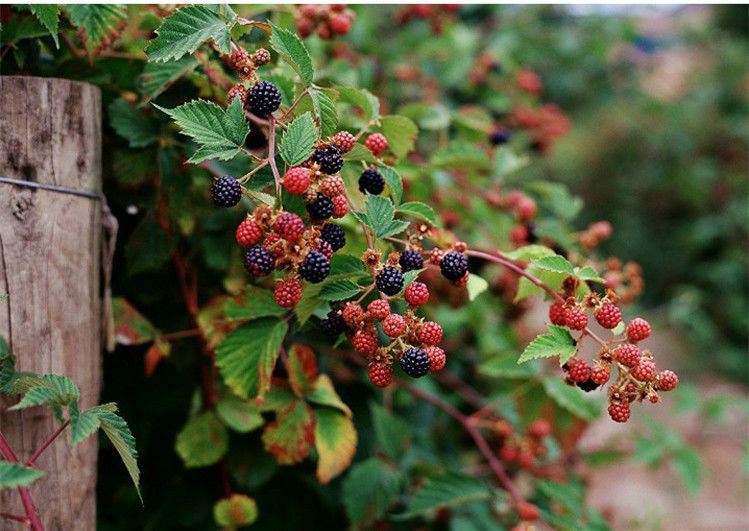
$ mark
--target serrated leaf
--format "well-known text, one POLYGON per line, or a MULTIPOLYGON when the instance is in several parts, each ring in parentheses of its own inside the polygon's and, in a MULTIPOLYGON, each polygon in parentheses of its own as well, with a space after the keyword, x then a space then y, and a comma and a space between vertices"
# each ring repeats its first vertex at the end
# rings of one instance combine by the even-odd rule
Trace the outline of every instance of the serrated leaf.
POLYGON ((403 187, 403 182, 401 177, 397 171, 390 167, 380 167, 380 172, 389 188, 390 194, 395 205, 397 206, 402 201, 403 187))
POLYGON ((318 377, 317 361, 314 352, 309 346, 298 344, 293 344, 289 350, 288 361, 288 368, 289 382, 291 387, 298 396, 303 397, 313 391, 314 383, 318 377))
MULTIPOLYGON (((561 286, 563 282, 569 275, 568 273, 561 273, 542 269, 532 265, 527 268, 527 272, 533 275, 554 291, 558 290, 561 286)), ((518 290, 514 300, 517 302, 529 296, 542 295, 546 293, 543 289, 537 286, 523 276, 518 283, 518 290)))
POLYGON ((377 160, 371 152, 363 145, 357 142, 349 152, 344 154, 343 157, 344 161, 362 161, 368 163, 373 164, 377 162, 377 160))
POLYGON ((368 195, 365 203, 366 213, 355 213, 358 218, 375 232, 378 238, 381 238, 383 233, 389 229, 394 217, 394 207, 391 201, 385 197, 374 195, 368 195))
POLYGON ((214 519, 219 526, 232 529, 252 524, 257 519, 258 513, 257 505, 254 499, 243 494, 232 494, 230 497, 219 500, 214 506, 213 511, 214 519))
POLYGON ((372 422, 379 447, 387 455, 391 458, 396 461, 400 460, 411 445, 413 435, 410 426, 401 418, 392 413, 388 412, 385 408, 375 403, 370 403, 370 411, 372 422))
POLYGON ((213 39, 222 53, 227 54, 231 52, 230 44, 231 38, 230 31, 231 27, 216 13, 205 6, 194 5, 180 8, 172 15, 166 18, 156 32, 158 36, 149 42, 146 51, 149 61, 166 61, 179 59, 186 54, 191 54, 204 42, 209 39, 213 39))
POLYGON ((272 291, 255 286, 247 286, 245 290, 240 294, 227 299, 225 311, 226 318, 232 320, 247 320, 272 316, 279 316, 284 314, 285 310, 276 304, 272 291))
POLYGON ((560 365, 566 362, 575 353, 576 349, 575 341, 567 329, 562 327, 549 324, 550 333, 537 336, 526 348, 516 363, 520 364, 532 359, 545 358, 559 355, 560 359, 560 365))
POLYGON ((34 468, 25 467, 18 463, 12 463, 4 461, 0 461, 0 489, 9 488, 13 488, 27 486, 45 475, 45 472, 34 468))
POLYGON ((575 269, 575 276, 582 281, 591 281, 599 283, 605 283, 604 279, 602 279, 593 267, 589 266, 584 267, 575 269))
POLYGON ((126 19, 125 9, 122 5, 114 4, 67 4, 66 7, 70 16, 71 23, 80 31, 84 31, 86 47, 91 49, 97 46, 101 38, 107 31, 115 28, 117 21, 126 19))
POLYGON ((31 11, 36 17, 49 31, 55 43, 57 49, 59 49, 58 24, 59 22, 59 6, 56 4, 30 4, 29 7, 31 11))
POLYGON ((348 468, 355 453, 358 439, 356 430, 352 421, 349 417, 333 409, 322 408, 314 411, 315 419, 315 446, 318 454, 317 471, 318 480, 324 484, 328 482, 348 468))
POLYGON ((429 478, 423 486, 412 498, 407 512, 396 516, 400 518, 409 518, 433 510, 458 506, 470 502, 489 499, 491 493, 487 486, 480 480, 457 472, 447 472, 439 476, 429 478))
POLYGON ((40 376, 35 375, 31 376, 27 375, 21 376, 15 381, 14 388, 17 393, 25 393, 21 400, 9 409, 14 410, 40 405, 68 406, 77 402, 79 398, 79 389, 69 377, 51 374, 40 376))
POLYGON ((562 256, 555 255, 541 258, 532 261, 532 264, 539 268, 550 271, 561 273, 566 273, 574 276, 575 271, 572 265, 562 256))
POLYGON ((131 304, 123 298, 117 297, 112 300, 113 317, 115 326, 115 335, 117 343, 124 345, 133 345, 147 343, 153 340, 159 335, 159 331, 131 304))
POLYGON ((190 137, 197 142, 200 147, 188 161, 194 163, 213 158, 227 160, 233 158, 240 150, 250 129, 244 115, 240 98, 235 98, 226 111, 214 103, 203 100, 194 100, 173 109, 167 109, 153 105, 173 118, 180 127, 183 134, 190 137))
POLYGON ((209 466, 219 461, 225 454, 228 448, 228 431, 214 412, 205 412, 189 420, 176 437, 175 448, 184 464, 188 468, 209 466))
POLYGON ((257 405, 253 401, 243 400, 234 396, 230 396, 219 400, 216 404, 216 412, 223 423, 231 429, 240 433, 248 433, 264 425, 265 422, 257 405))
POLYGON ((162 63, 147 63, 136 82, 139 91, 152 99, 154 99, 180 78, 195 69, 199 63, 193 56, 185 56, 180 59, 175 61, 169 61, 162 63))
POLYGON ((324 91, 314 90, 310 92, 312 99, 314 109, 319 122, 321 132, 323 137, 327 137, 332 135, 337 131, 338 121, 338 114, 334 103, 331 99, 324 91))
POLYGON ((311 391, 305 397, 307 401, 315 404, 334 408, 340 411, 349 417, 353 417, 350 409, 341 399, 335 390, 332 382, 329 376, 321 373, 315 381, 311 391))
POLYGON ((100 427, 112 444, 119 455, 129 474, 140 497, 141 497, 139 485, 139 471, 137 463, 137 453, 135 444, 135 440, 130 429, 125 420, 113 411, 101 411, 100 409, 99 414, 100 427))
POLYGON ((294 400, 289 406, 278 413, 275 422, 266 426, 262 436, 262 440, 266 450, 274 455, 279 465, 291 465, 302 461, 308 456, 314 442, 314 431, 315 419, 311 409, 303 400, 294 400))
POLYGON ((542 380, 543 386, 548 396, 554 400, 559 406, 567 410, 577 416, 587 420, 592 420, 596 418, 598 414, 598 408, 596 404, 585 398, 582 391, 576 387, 567 385, 563 380, 557 377, 549 377, 542 380))
POLYGON ((100 425, 100 415, 102 411, 108 411, 116 414, 117 408, 115 403, 111 403, 94 407, 84 411, 79 411, 77 407, 71 407, 70 414, 71 446, 75 446, 99 429, 100 425))
POLYGON ((415 140, 418 135, 418 128, 412 120, 404 116, 394 115, 386 115, 381 118, 381 128, 382 132, 387 139, 389 149, 395 154, 398 159, 402 159, 413 149, 415 140))
POLYGON ((284 337, 288 329, 288 323, 272 318, 264 318, 251 321, 242 325, 230 333, 218 347, 216 363, 224 381, 237 395, 245 398, 257 396, 261 400, 269 389, 271 376, 284 337))
POLYGON ((352 297, 356 295, 360 292, 360 288, 356 284, 349 280, 341 279, 325 283, 319 293, 318 298, 324 301, 341 301, 352 297))
POLYGON ((331 260, 331 270, 328 278, 335 278, 343 276, 358 276, 367 273, 363 263, 359 257, 343 254, 334 254, 331 260))
POLYGON ((293 166, 300 164, 309 158, 319 137, 319 132, 310 113, 306 112, 294 120, 289 126, 283 136, 280 146, 280 154, 282 158, 288 165, 293 166))
POLYGON ((423 203, 413 201, 415 202, 408 202, 403 204, 398 207, 398 213, 410 215, 434 225, 436 224, 436 215, 434 211, 430 206, 423 203))
POLYGON ((144 115, 141 110, 134 108, 125 99, 119 98, 112 102, 108 108, 109 118, 110 125, 117 133, 128 141, 129 147, 134 148, 144 147, 155 143, 159 137, 158 123, 154 120, 144 115))
POLYGON ((364 523, 376 520, 386 513, 389 507, 393 504, 403 488, 404 478, 401 472, 396 468, 377 458, 372 458, 354 465, 343 482, 342 499, 347 514, 352 525, 357 527, 364 523))
POLYGON ((502 253, 502 256, 511 260, 530 261, 550 256, 554 256, 557 254, 551 249, 542 245, 536 245, 535 244, 521 247, 512 251, 502 253))
POLYGON ((363 110, 367 117, 372 120, 379 118, 379 100, 371 93, 365 89, 358 89, 343 86, 336 88, 340 96, 340 101, 353 105, 363 110))
POLYGON ((483 277, 476 275, 470 272, 467 283, 467 290, 470 301, 473 301, 479 295, 488 289, 489 285, 487 281, 483 277))
POLYGON ((270 41, 272 47, 285 61, 289 63, 300 76, 304 84, 308 86, 312 83, 314 76, 314 72, 311 59, 309 53, 304 45, 297 35, 277 26, 271 24, 272 31, 270 41))

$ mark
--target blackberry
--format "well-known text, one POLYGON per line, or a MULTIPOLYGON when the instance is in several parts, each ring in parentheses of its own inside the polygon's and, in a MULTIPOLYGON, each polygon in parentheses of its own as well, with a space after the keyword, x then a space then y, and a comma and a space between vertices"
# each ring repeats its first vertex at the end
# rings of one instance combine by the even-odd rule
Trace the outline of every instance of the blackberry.
POLYGON ((443 276, 449 280, 455 281, 458 280, 464 276, 468 269, 468 259, 464 254, 456 252, 448 252, 442 259, 440 263, 440 269, 443 276))
POLYGON ((281 103, 282 98, 279 90, 274 84, 267 81, 260 81, 253 86, 247 94, 246 105, 249 111, 254 114, 260 116, 267 116, 278 109, 281 103))
POLYGON ((311 218, 315 220, 322 220, 330 218, 334 212, 335 206, 333 200, 321 194, 318 194, 316 200, 307 204, 306 208, 311 218))
POLYGON ((419 251, 415 250, 406 250, 401 253, 399 260, 399 264, 403 272, 406 272, 423 268, 424 264, 424 260, 419 251))
POLYGON ((328 275, 330 271, 330 262, 320 251, 313 250, 308 253, 303 262, 299 267, 298 272, 302 278, 312 283, 318 283, 323 281, 328 275))
POLYGON ((312 156, 312 161, 318 163, 322 172, 329 175, 332 175, 340 171, 343 165, 343 160, 340 149, 334 146, 329 146, 327 147, 318 147, 312 156))
POLYGON ((511 134, 510 130, 506 128, 498 128, 491 133, 490 137, 490 141, 492 145, 502 145, 508 142, 510 138, 511 134))
POLYGON ((327 314, 325 319, 321 320, 320 327, 324 334, 333 337, 337 336, 346 330, 346 325, 341 314, 333 310, 327 313, 327 314))
POLYGON ((376 276, 376 285, 379 291, 390 296, 396 295, 403 288, 404 282, 404 278, 402 272, 398 269, 392 266, 387 266, 376 276))
POLYGON ((359 178, 358 183, 359 190, 363 193, 369 193, 377 196, 383 192, 385 185, 385 180, 378 170, 371 168, 364 171, 359 178))
POLYGON ((581 389, 586 392, 590 392, 598 388, 600 384, 598 384, 590 378, 583 382, 579 382, 575 384, 581 389))
POLYGON ((400 360, 401 367, 406 374, 413 378, 421 378, 429 372, 431 362, 424 350, 412 347, 404 352, 400 360))
POLYGON ((254 276, 265 276, 272 272, 275 265, 275 260, 272 254, 269 250, 262 247, 254 247, 244 252, 244 266, 247 272, 254 276))
POLYGON ((329 243, 334 252, 345 246, 346 242, 345 232, 342 227, 334 223, 326 223, 321 230, 320 238, 329 243))
POLYGON ((214 181, 211 186, 211 194, 214 204, 219 207, 231 207, 235 206, 240 202, 242 194, 241 186, 237 180, 229 176, 222 176, 222 177, 214 181))

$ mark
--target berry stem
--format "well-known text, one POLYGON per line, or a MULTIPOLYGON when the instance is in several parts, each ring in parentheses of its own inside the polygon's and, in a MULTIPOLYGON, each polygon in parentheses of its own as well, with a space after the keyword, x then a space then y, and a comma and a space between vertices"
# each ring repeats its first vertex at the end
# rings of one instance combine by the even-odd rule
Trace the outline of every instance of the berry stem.
POLYGON ((269 141, 268 158, 274 177, 276 189, 276 194, 279 201, 281 201, 281 178, 275 160, 275 117, 271 114, 269 118, 269 123, 270 127, 269 134, 269 141))
POLYGON ((70 419, 67 419, 56 431, 51 434, 48 438, 32 455, 24 464, 24 466, 31 467, 35 465, 35 461, 64 430, 70 423, 70 419))
POLYGON ((282 116, 278 121, 285 121, 294 109, 301 101, 305 95, 309 94, 309 86, 302 91, 302 92, 291 105, 282 116))
MULTIPOLYGON (((40 519, 32 498, 28 487, 18 487, 18 491, 22 501, 31 528, 35 531, 43 531, 43 526, 40 519)), ((0 430, 0 454, 2 454, 6 461, 13 463, 19 463, 18 459, 0 430)))
POLYGON ((364 125, 354 137, 354 142, 358 141, 361 136, 365 133, 374 122, 374 119, 372 118, 364 125))
POLYGON ((5 513, 0 513, 0 518, 3 518, 20 522, 29 527, 31 523, 30 519, 25 516, 5 513))

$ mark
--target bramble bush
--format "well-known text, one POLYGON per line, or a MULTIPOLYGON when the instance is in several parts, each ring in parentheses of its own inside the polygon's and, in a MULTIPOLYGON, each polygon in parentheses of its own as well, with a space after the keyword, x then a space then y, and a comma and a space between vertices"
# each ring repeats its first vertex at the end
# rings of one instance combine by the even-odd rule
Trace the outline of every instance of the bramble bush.
POLYGON ((481 32, 471 30, 481 12, 447 5, 386 8, 363 7, 366 17, 343 5, 279 7, 70 5, 3 7, 3 73, 71 77, 101 86, 109 125, 105 140, 105 192, 123 227, 114 276, 117 351, 105 359, 105 397, 116 397, 138 440, 145 509, 136 509, 138 497, 107 469, 111 457, 103 453, 98 492, 102 528, 243 526, 250 523, 269 528, 368 526, 387 519, 394 528, 433 524, 501 529, 540 520, 559 528, 606 529, 606 518, 584 504, 585 484, 570 460, 584 427, 604 412, 621 424, 639 413, 635 403, 658 401, 678 384, 676 373, 659 366, 648 344, 652 326, 625 309, 642 294, 640 267, 597 251, 614 229, 605 219, 580 228, 575 222, 584 206, 561 184, 544 179, 518 180, 518 172, 538 164, 571 127, 567 115, 545 97, 542 79, 511 56, 478 55, 472 63, 450 49, 479 47, 481 32), (519 324, 525 312, 545 299, 548 329, 528 342, 519 324))

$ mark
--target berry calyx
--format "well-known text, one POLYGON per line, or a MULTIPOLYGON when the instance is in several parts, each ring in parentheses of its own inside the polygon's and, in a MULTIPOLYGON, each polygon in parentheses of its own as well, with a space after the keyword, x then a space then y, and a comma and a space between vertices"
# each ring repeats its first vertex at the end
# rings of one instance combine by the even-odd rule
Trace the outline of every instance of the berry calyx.
POLYGON ((550 306, 549 310, 549 314, 550 322, 555 325, 560 326, 566 326, 566 311, 563 303, 555 303, 550 306))
POLYGON ((380 133, 374 133, 369 135, 365 141, 365 145, 374 155, 378 155, 385 151, 388 146, 388 142, 385 136, 380 133))
POLYGON ((261 228, 254 220, 247 218, 238 225, 236 232, 236 240, 241 246, 249 248, 260 242, 263 238, 263 233, 261 228))
POLYGON ((603 327, 609 329, 613 329, 621 322, 622 318, 621 310, 616 305, 609 303, 604 303, 597 308, 594 314, 597 322, 603 327))
POLYGON ((651 335, 652 330, 650 324, 644 319, 640 318, 636 318, 628 323, 626 330, 626 335, 630 340, 635 342, 644 340, 651 335))
POLYGON ((310 183, 310 171, 308 168, 300 167, 292 167, 285 173, 283 180, 283 185, 288 192, 292 194, 302 194, 306 192, 310 183))
POLYGON ((403 354, 400 360, 401 367, 407 375, 413 378, 418 378, 422 377, 428 373, 430 368, 430 360, 424 350, 412 347, 406 350, 403 354))
POLYGON ((430 362, 430 371, 438 371, 444 368, 446 364, 446 355, 445 351, 441 348, 433 345, 429 345, 423 349, 429 358, 430 362))
POLYGON ((330 271, 330 262, 323 254, 316 250, 312 250, 307 255, 301 265, 299 266, 298 271, 302 278, 312 283, 318 283, 326 279, 330 271))
POLYGON ((399 337, 404 333, 406 326, 405 320, 400 314, 391 313, 382 321, 382 329, 385 334, 390 337, 399 337))
POLYGON ((403 273, 398 268, 391 266, 387 266, 376 276, 376 283, 377 289, 386 295, 392 296, 398 294, 403 287, 404 281, 403 273))
POLYGON ((363 171, 359 178, 358 183, 359 190, 363 193, 367 193, 375 195, 379 195, 383 192, 385 185, 385 180, 378 170, 370 168, 363 171))
POLYGON ((468 260, 465 254, 452 251, 443 256, 440 262, 440 271, 445 278, 449 280, 456 281, 462 278, 468 270, 468 260))
POLYGON ((282 99, 280 91, 273 83, 266 81, 260 81, 253 86, 248 92, 246 100, 246 108, 253 114, 263 117, 268 116, 279 108, 282 99))
POLYGON ((298 241, 304 235, 305 227, 303 220, 296 214, 287 212, 277 218, 272 227, 275 232, 288 241, 298 241))
POLYGON ((213 182, 211 186, 211 195, 213 203, 217 206, 226 208, 235 206, 240 202, 242 194, 241 186, 237 180, 229 176, 223 176, 213 182))
POLYGON ((345 230, 340 226, 334 223, 325 223, 321 229, 320 238, 330 244, 330 245, 334 252, 345 246, 346 242, 345 230))
POLYGON ((404 298, 409 305, 416 307, 424 305, 429 300, 429 291, 426 285, 420 282, 414 281, 406 289, 404 293, 404 298))
POLYGON ((298 280, 294 279, 284 279, 276 285, 274 292, 274 301, 280 306, 286 308, 291 308, 296 306, 302 296, 302 287, 298 280))
POLYGON ((399 259, 399 264, 403 272, 406 272, 423 268, 424 264, 423 258, 420 252, 416 250, 406 250, 401 253, 399 259))
POLYGON ((384 388, 390 385, 393 381, 393 370, 391 364, 379 364, 371 363, 368 367, 368 376, 370 380, 375 386, 384 388))
POLYGON ((631 411, 630 410, 629 404, 621 402, 617 403, 613 403, 608 407, 608 412, 612 420, 616 422, 623 423, 629 419, 631 411))
POLYGON ((381 299, 374 299, 367 307, 367 312, 370 318, 376 321, 382 321, 387 318, 390 314, 390 307, 388 301, 381 299))
POLYGON ((442 327, 437 323, 433 321, 426 321, 418 328, 418 338, 423 344, 436 346, 440 344, 442 339, 443 333, 442 327))
POLYGON ((628 367, 635 367, 640 361, 642 354, 639 348, 631 344, 624 344, 617 348, 614 353, 615 359, 620 363, 628 367))
POLYGON ((668 391, 672 390, 676 388, 679 382, 679 378, 673 371, 669 370, 664 370, 657 373, 655 377, 654 387, 659 390, 664 391, 668 391))
POLYGON ((275 260, 270 251, 262 247, 253 247, 253 248, 246 250, 244 254, 244 266, 247 272, 254 276, 265 276, 272 272, 275 265, 275 260))

